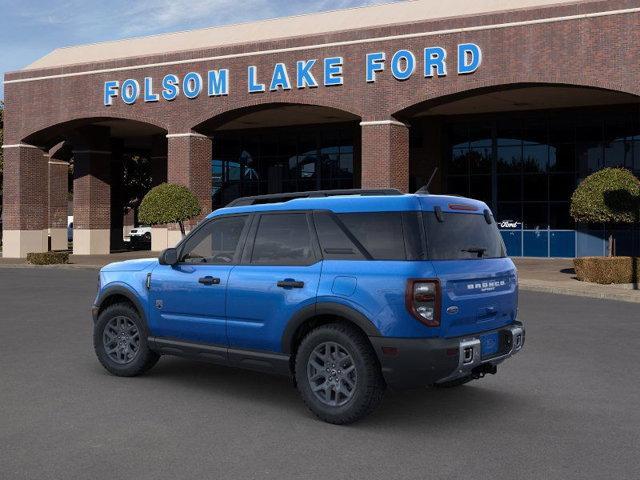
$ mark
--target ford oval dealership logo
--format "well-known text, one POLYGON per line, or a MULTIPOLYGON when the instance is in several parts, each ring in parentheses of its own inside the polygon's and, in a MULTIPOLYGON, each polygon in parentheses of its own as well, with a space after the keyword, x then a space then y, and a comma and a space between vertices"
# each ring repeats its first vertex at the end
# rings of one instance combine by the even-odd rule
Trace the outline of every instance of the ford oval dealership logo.
POLYGON ((499 287, 507 285, 505 280, 496 280, 494 281, 486 281, 474 283, 467 284, 467 290, 477 290, 483 292, 492 291, 499 287))

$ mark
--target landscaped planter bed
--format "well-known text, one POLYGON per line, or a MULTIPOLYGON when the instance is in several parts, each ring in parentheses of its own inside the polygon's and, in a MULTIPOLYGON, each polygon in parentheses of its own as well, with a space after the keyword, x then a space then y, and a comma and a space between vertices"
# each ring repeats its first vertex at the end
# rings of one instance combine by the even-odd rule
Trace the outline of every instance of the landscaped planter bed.
POLYGON ((574 264, 576 275, 578 280, 602 284, 625 284, 629 283, 640 282, 640 257, 582 257, 574 259, 574 264))

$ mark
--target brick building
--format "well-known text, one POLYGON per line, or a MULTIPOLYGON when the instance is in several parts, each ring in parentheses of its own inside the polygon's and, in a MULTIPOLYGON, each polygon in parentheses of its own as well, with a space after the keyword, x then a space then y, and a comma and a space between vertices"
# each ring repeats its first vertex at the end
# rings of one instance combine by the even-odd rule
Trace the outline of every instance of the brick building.
MULTIPOLYGON (((575 225, 569 217, 569 198, 579 179, 609 164, 640 170, 640 36, 640 6, 633 0, 447 0, 419 0, 60 49, 5 77, 4 257, 20 257, 49 248, 66 248, 67 161, 74 160, 74 253, 82 254, 107 253, 122 231, 122 205, 118 205, 123 154, 137 151, 151 158, 153 184, 166 181, 186 185, 195 192, 206 212, 242 195, 303 190, 360 187, 392 187, 411 192, 424 184, 438 167, 429 190, 481 198, 493 208, 511 255, 570 256, 604 252, 605 227, 575 225)), ((153 249, 159 249, 175 242, 179 234, 172 229, 153 228, 153 249)), ((618 232, 619 251, 633 243, 633 231, 618 232)))

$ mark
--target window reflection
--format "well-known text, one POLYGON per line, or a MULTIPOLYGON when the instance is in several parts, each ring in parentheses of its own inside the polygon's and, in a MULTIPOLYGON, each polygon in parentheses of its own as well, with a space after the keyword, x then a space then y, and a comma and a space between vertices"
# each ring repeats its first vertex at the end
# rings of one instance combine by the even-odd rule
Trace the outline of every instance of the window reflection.
POLYGON ((640 118, 637 106, 616 106, 615 110, 607 108, 575 109, 521 113, 502 113, 490 116, 468 117, 472 120, 447 125, 446 134, 449 144, 447 161, 444 167, 446 193, 468 195, 485 201, 492 207, 498 219, 522 222, 525 228, 574 229, 575 225, 569 214, 569 199, 580 179, 604 167, 626 167, 640 174, 640 118), (492 176, 492 166, 497 174, 494 182, 492 176))
POLYGON ((359 138, 358 124, 341 124, 322 128, 312 127, 221 132, 213 138, 212 189, 213 207, 218 208, 241 196, 323 189, 354 188, 354 154, 355 140, 359 138))

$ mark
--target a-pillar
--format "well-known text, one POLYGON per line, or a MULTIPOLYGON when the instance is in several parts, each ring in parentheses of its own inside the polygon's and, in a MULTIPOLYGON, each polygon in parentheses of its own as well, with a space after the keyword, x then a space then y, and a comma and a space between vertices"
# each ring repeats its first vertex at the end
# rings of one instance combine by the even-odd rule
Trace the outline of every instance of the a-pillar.
POLYGON ((2 256, 6 258, 24 258, 29 253, 39 253, 48 251, 48 194, 48 154, 36 146, 25 144, 3 145, 4 166, 3 177, 4 184, 3 195, 3 239, 2 256))
MULTIPOLYGON (((168 183, 183 185, 190 189, 198 199, 202 212, 200 216, 193 219, 184 226, 188 231, 195 226, 200 219, 210 212, 212 203, 211 192, 212 180, 211 175, 212 141, 209 137, 193 132, 177 133, 167 135, 168 146, 167 173, 168 183)), ((181 238, 181 233, 176 225, 169 225, 167 233, 167 246, 174 246, 181 238)))
MULTIPOLYGON (((151 160, 151 185, 154 187, 163 183, 167 182, 167 139, 165 135, 157 135, 152 138, 152 144, 150 160, 151 160)), ((151 235, 152 235, 151 248, 152 251, 160 251, 168 247, 168 229, 166 225, 160 225, 156 226, 152 226, 151 235)))
POLYGON ((49 207, 49 219, 48 223, 51 242, 50 245, 51 250, 68 250, 67 222, 68 204, 68 181, 69 163, 58 159, 52 153, 48 159, 48 185, 49 207))
POLYGON ((395 120, 382 120, 380 121, 364 121, 360 122, 362 135, 361 158, 362 167, 361 182, 362 188, 374 189, 385 188, 394 188, 407 193, 409 186, 409 130, 407 125, 395 120))
POLYGON ((101 255, 110 254, 111 213, 111 167, 112 155, 108 134, 109 130, 98 127, 92 127, 81 132, 78 140, 74 141, 73 159, 74 163, 74 185, 73 208, 74 214, 73 253, 79 255, 101 255))

